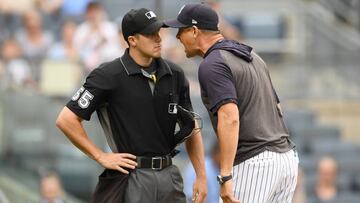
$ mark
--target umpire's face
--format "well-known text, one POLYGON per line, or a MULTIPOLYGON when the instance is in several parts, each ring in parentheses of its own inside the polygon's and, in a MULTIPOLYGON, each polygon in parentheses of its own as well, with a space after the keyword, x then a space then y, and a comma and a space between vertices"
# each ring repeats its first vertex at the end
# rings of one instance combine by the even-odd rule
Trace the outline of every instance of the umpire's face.
POLYGON ((193 27, 189 27, 179 28, 178 32, 176 36, 179 41, 183 44, 185 53, 188 58, 193 57, 197 55, 199 55, 197 51, 196 44, 196 36, 197 31, 198 31, 196 26, 191 26, 193 27))
POLYGON ((130 36, 129 39, 130 45, 132 48, 137 50, 142 56, 146 57, 155 58, 159 58, 161 55, 161 38, 159 34, 159 30, 158 30, 151 34, 135 34, 134 36, 130 36))

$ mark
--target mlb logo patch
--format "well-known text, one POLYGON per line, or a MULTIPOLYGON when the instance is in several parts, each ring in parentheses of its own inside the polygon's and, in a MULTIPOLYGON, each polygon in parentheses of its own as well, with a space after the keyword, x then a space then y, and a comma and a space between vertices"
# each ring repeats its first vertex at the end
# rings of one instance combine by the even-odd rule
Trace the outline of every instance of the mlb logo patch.
POLYGON ((148 11, 150 12, 145 13, 145 16, 149 19, 151 19, 157 16, 155 14, 153 11, 148 11))

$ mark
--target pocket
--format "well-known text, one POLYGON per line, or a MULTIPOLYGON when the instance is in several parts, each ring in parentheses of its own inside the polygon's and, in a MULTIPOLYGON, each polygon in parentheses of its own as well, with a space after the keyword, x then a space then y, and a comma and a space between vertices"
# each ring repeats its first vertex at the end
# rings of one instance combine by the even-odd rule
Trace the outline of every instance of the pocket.
POLYGON ((179 170, 177 167, 178 166, 173 165, 171 166, 170 167, 171 171, 170 175, 174 186, 177 191, 182 191, 184 186, 183 185, 183 180, 179 170))
POLYGON ((92 202, 95 203, 108 203, 123 202, 124 197, 128 181, 128 174, 125 174, 118 171, 113 170, 105 169, 99 177, 99 180, 93 195, 92 202))
POLYGON ((115 170, 112 170, 106 169, 100 174, 99 178, 99 182, 104 182, 105 180, 105 182, 114 180, 123 178, 127 176, 128 176, 128 175, 115 170))

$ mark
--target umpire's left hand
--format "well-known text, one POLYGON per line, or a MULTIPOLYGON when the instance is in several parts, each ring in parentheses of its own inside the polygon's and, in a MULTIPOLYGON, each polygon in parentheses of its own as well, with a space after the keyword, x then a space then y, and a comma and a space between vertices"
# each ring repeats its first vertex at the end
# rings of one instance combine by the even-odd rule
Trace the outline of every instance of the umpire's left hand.
POLYGON ((192 202, 197 203, 205 203, 207 194, 207 182, 206 177, 197 177, 193 185, 193 189, 192 202))
POLYGON ((101 153, 101 155, 95 160, 104 167, 108 169, 117 170, 125 174, 129 174, 128 170, 124 168, 132 169, 136 169, 135 168, 137 165, 136 161, 136 156, 128 153, 101 153))

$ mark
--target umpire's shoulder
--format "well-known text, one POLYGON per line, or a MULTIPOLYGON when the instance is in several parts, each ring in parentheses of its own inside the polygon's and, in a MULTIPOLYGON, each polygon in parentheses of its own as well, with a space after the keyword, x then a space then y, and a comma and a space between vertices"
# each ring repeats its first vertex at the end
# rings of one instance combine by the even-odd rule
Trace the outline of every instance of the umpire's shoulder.
POLYGON ((117 58, 113 60, 108 62, 102 63, 97 69, 105 74, 114 75, 118 74, 122 72, 125 72, 124 68, 120 68, 123 66, 122 65, 119 58, 117 58))
POLYGON ((118 61, 119 60, 118 58, 112 61, 103 63, 104 64, 99 65, 99 67, 93 70, 88 76, 86 80, 89 83, 106 89, 111 88, 115 83, 116 85, 116 78, 122 73, 123 69, 118 61))

